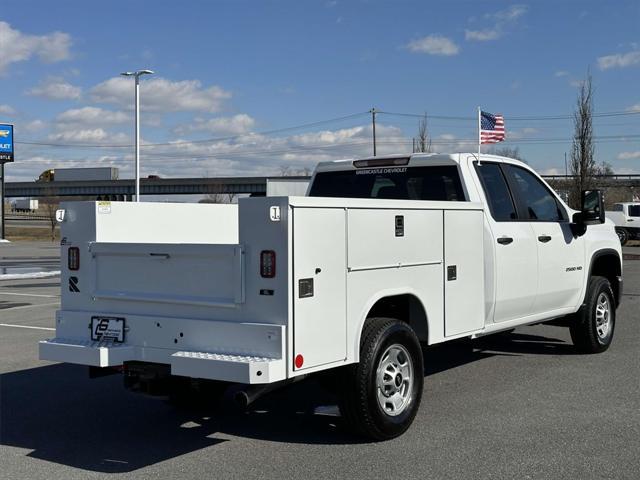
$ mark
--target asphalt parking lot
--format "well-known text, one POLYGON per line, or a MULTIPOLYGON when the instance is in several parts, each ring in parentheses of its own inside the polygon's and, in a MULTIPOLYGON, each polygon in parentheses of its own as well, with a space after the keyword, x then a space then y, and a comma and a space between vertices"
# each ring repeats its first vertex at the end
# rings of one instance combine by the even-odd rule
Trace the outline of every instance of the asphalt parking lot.
MULTIPOLYGON (((626 260, 625 265, 625 294, 618 315, 614 344, 604 355, 574 355, 567 329, 545 325, 520 328, 511 334, 489 337, 475 343, 473 352, 456 344, 429 348, 425 354, 427 375, 422 407, 412 428, 400 438, 382 444, 363 443, 343 430, 339 417, 317 413, 331 411, 332 398, 310 380, 263 398, 249 413, 237 414, 212 408, 177 409, 160 398, 145 397, 124 391, 117 375, 90 380, 85 367, 38 361, 37 341, 53 336, 54 313, 59 302, 59 278, 0 280, 0 479, 76 479, 115 475, 119 478, 393 478, 520 478, 638 479, 640 468, 640 260, 626 260)), ((57 244, 0 244, 0 269, 57 268, 57 244)))

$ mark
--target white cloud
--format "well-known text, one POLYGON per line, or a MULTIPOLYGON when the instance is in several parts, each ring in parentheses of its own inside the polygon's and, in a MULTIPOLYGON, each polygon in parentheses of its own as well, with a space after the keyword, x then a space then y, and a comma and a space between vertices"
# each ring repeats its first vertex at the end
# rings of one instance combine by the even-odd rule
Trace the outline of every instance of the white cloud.
POLYGON ((23 130, 30 132, 34 132, 40 130, 41 130, 46 127, 46 123, 40 119, 36 119, 36 120, 31 121, 21 126, 20 129, 23 130))
POLYGON ((490 14, 485 14, 485 18, 489 19, 493 19, 498 21, 509 22, 515 21, 527 13, 528 9, 528 6, 520 4, 516 5, 513 5, 506 9, 490 14))
POLYGON ((451 56, 459 53, 460 49, 453 41, 446 37, 435 34, 433 35, 429 35, 412 41, 406 46, 409 50, 415 53, 425 53, 430 55, 451 56))
MULTIPOLYGON (((203 88, 201 82, 196 80, 171 81, 164 78, 152 78, 146 79, 141 80, 141 109, 149 111, 160 112, 196 111, 215 113, 220 110, 224 101, 231 97, 231 93, 215 85, 203 88)), ((93 87, 91 91, 93 100, 100 103, 116 104, 131 109, 133 105, 133 79, 124 77, 113 77, 93 87)))
POLYGON ((574 79, 573 79, 569 81, 569 85, 576 88, 581 88, 584 84, 584 80, 574 79))
POLYGON ((122 111, 113 111, 95 107, 88 106, 80 108, 67 110, 59 114, 55 119, 64 127, 71 125, 83 126, 85 130, 89 127, 94 126, 101 126, 121 124, 132 121, 130 116, 122 111))
POLYGON ((99 143, 118 144, 128 144, 131 140, 128 136, 122 133, 118 133, 114 134, 107 131, 102 128, 97 128, 89 129, 70 129, 48 135, 48 139, 52 141, 68 143, 89 144, 99 143))
POLYGON ((47 77, 41 84, 26 91, 28 95, 41 97, 52 100, 75 100, 80 98, 82 93, 81 88, 70 84, 63 79, 58 77, 47 77))
POLYGON ((0 114, 8 115, 12 115, 15 114, 15 109, 12 107, 6 104, 1 104, 0 107, 0 114))
POLYGON ((622 152, 618 154, 617 158, 620 160, 629 160, 640 159, 640 151, 630 151, 626 152, 622 152))
POLYGON ((231 117, 222 117, 210 119, 196 118, 192 124, 177 127, 174 131, 181 135, 191 132, 208 132, 213 134, 230 135, 238 135, 247 133, 255 126, 255 120, 250 116, 246 114, 238 114, 231 117))
POLYGON ((626 109, 627 111, 632 112, 640 112, 640 103, 638 103, 636 104, 631 106, 626 109))
POLYGON ((4 72, 10 64, 28 60, 36 55, 43 63, 52 63, 68 59, 70 56, 70 49, 72 42, 70 35, 62 32, 55 32, 43 35, 29 35, 11 27, 9 23, 0 20, 0 53, 0 73, 4 72))
POLYGON ((465 39, 473 41, 488 41, 497 39, 501 36, 501 32, 498 29, 494 28, 493 29, 475 30, 465 30, 465 39))
POLYGON ((598 67, 602 70, 613 68, 623 68, 635 65, 640 63, 640 50, 637 50, 622 54, 614 54, 600 57, 597 59, 598 63, 598 67))
POLYGON ((465 30, 465 39, 468 41, 490 41, 500 39, 504 34, 506 28, 514 24, 523 16, 527 13, 528 9, 527 5, 513 5, 508 8, 494 13, 488 13, 483 16, 485 20, 493 21, 493 25, 487 28, 476 30, 465 30))
POLYGON ((565 77, 569 75, 569 72, 561 70, 562 71, 556 71, 554 74, 555 77, 565 77))

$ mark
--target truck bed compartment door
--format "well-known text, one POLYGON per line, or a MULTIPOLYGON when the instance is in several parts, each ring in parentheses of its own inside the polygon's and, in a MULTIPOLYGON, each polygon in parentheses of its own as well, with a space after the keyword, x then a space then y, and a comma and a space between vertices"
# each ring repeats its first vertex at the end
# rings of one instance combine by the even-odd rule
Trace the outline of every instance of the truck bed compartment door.
POLYGON ((445 306, 445 335, 450 336, 480 330, 484 325, 484 277, 483 212, 479 210, 453 210, 444 212, 444 272, 445 306))
POLYGON ((313 208, 294 208, 293 213, 293 270, 294 336, 292 358, 296 369, 300 370, 341 360, 346 357, 346 276, 345 209, 313 208))

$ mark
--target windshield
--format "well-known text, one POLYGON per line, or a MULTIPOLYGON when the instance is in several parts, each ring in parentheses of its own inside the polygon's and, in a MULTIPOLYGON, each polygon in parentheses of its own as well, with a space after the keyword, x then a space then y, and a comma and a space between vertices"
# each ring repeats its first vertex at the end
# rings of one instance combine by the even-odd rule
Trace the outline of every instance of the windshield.
POLYGON ((631 217, 640 217, 640 205, 629 205, 628 210, 629 213, 627 214, 631 217))
POLYGON ((466 201, 457 166, 428 166, 426 167, 392 167, 360 169, 344 171, 322 172, 317 173, 311 188, 309 195, 313 197, 370 198, 391 199, 432 200, 449 201, 466 201))

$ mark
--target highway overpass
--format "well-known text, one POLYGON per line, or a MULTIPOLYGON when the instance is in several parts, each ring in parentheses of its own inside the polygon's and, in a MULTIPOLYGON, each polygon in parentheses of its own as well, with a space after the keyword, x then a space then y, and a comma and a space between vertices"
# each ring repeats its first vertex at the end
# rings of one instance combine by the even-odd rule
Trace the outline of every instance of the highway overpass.
MULTIPOLYGON (((304 176, 288 176, 284 177, 237 177, 141 179, 141 195, 232 194, 240 194, 265 195, 267 191, 267 185, 272 182, 293 181, 308 181, 310 177, 304 176)), ((125 180, 97 181, 37 182, 6 182, 5 187, 5 197, 69 197, 78 196, 117 200, 131 197, 135 192, 134 179, 125 180)))

